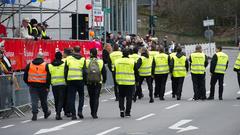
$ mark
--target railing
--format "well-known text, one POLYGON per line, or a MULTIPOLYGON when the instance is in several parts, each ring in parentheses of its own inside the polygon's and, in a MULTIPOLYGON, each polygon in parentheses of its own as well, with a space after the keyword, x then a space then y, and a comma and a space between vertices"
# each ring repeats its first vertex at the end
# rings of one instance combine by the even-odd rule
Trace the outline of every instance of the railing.
POLYGON ((189 57, 191 53, 195 52, 195 49, 196 45, 200 45, 202 47, 202 51, 207 55, 207 57, 211 58, 216 52, 216 47, 215 43, 203 43, 201 44, 197 44, 185 45, 185 52, 187 57, 189 57))

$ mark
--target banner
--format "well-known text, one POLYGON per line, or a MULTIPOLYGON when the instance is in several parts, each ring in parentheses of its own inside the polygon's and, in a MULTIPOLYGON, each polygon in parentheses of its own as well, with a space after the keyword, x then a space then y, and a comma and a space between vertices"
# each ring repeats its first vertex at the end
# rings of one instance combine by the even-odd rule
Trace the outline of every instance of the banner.
POLYGON ((82 55, 86 58, 90 58, 90 49, 95 48, 98 50, 98 57, 102 59, 102 46, 101 42, 97 41, 87 41, 57 40, 40 40, 36 41, 28 39, 8 39, 10 38, 2 39, 0 37, 0 42, 5 39, 4 49, 5 47, 5 54, 11 61, 12 66, 13 70, 20 70, 24 69, 26 65, 32 61, 36 56, 38 52, 42 51, 44 55, 44 59, 47 63, 51 63, 55 56, 55 52, 57 51, 61 51, 63 53, 64 48, 67 48, 76 46, 80 46, 81 50, 81 55, 82 55))

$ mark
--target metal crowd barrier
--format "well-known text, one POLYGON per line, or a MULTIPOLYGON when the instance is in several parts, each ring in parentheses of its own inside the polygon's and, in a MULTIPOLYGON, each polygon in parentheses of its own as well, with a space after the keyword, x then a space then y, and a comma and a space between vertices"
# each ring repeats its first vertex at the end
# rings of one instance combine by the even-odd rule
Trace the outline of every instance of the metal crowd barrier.
POLYGON ((113 90, 111 90, 114 86, 114 81, 113 83, 112 73, 109 69, 107 65, 108 64, 103 65, 105 66, 107 73, 107 78, 106 82, 102 88, 102 90, 104 90, 111 95, 113 95, 111 91, 113 90))

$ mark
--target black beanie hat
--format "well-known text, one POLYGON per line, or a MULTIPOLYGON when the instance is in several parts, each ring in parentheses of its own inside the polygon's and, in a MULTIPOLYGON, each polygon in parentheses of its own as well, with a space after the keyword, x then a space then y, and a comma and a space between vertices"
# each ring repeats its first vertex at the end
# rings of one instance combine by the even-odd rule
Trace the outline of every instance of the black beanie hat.
POLYGON ((60 60, 62 59, 62 53, 60 52, 56 52, 55 55, 55 59, 60 60))

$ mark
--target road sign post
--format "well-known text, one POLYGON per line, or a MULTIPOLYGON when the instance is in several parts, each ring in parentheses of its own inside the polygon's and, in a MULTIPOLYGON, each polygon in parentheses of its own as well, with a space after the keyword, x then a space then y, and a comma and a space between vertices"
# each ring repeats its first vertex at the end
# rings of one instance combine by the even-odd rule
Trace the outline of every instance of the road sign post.
MULTIPOLYGON (((203 26, 208 28, 207 29, 204 33, 204 36, 208 39, 209 45, 210 48, 211 38, 213 37, 214 33, 210 28, 210 26, 214 26, 215 25, 214 20, 215 19, 209 19, 207 16, 207 20, 203 20, 203 26)), ((210 51, 212 51, 211 49, 210 51)))
POLYGON ((106 18, 109 13, 110 15, 111 9, 109 8, 104 8, 104 46, 106 43, 106 18))

